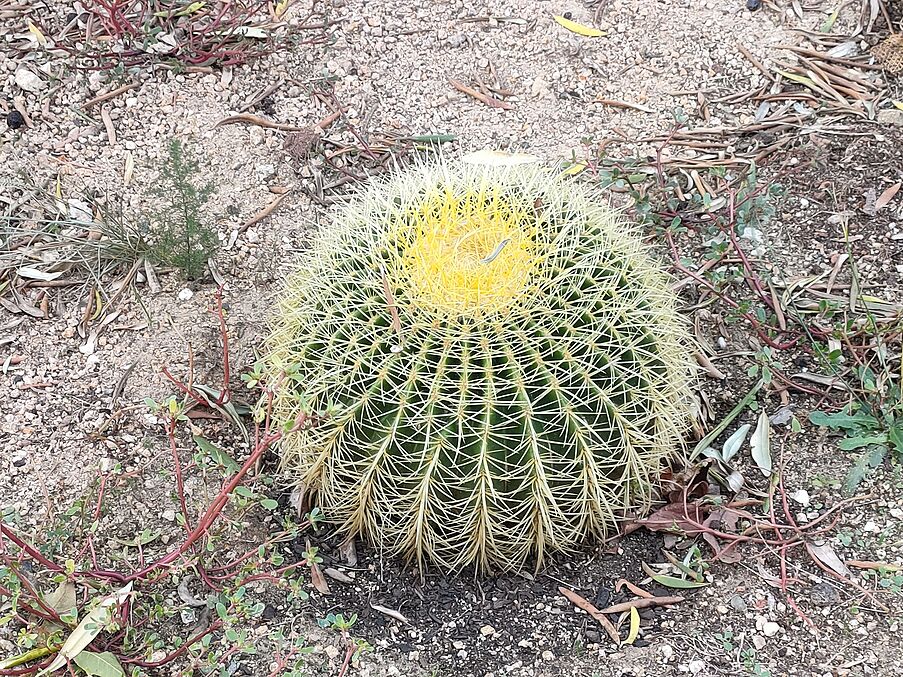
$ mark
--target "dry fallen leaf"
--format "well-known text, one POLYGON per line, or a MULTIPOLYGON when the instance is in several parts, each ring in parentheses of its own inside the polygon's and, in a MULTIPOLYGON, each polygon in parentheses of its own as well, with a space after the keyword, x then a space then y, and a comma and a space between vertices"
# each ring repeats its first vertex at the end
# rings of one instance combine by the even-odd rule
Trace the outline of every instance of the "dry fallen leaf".
POLYGON ((760 414, 757 426, 750 441, 753 460, 765 476, 770 476, 772 469, 772 460, 770 450, 770 424, 768 416, 764 409, 760 414))
POLYGON ((409 622, 407 618, 399 612, 393 609, 380 605, 370 603, 371 608, 403 623, 407 623, 409 622))
POLYGON ((832 570, 843 577, 848 578, 852 576, 851 572, 844 562, 838 556, 831 545, 827 542, 820 544, 806 543, 806 547, 810 554, 832 570))
POLYGON ((311 581, 315 589, 324 595, 330 594, 330 589, 317 563, 310 562, 311 581))
POLYGON ((899 181, 882 192, 882 193, 877 199, 874 206, 876 212, 880 210, 888 204, 897 194, 903 184, 903 182, 899 181))
POLYGON ((586 37, 600 37, 605 35, 604 31, 578 23, 559 15, 555 15, 553 18, 558 24, 570 31, 586 37))
POLYGON ((593 604, 577 593, 565 587, 560 586, 558 591, 576 606, 584 610, 598 622, 606 631, 610 638, 614 641, 616 645, 620 646, 621 642, 617 630, 608 618, 596 608, 593 604))

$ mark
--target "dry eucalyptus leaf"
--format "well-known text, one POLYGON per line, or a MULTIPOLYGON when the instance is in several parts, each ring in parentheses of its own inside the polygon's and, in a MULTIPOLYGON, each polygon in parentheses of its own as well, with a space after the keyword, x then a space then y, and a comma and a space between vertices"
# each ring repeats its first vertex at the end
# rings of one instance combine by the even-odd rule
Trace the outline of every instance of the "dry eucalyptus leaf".
POLYGON ((770 476, 772 469, 772 461, 770 449, 770 424, 768 416, 764 408, 759 417, 756 429, 751 439, 752 457, 756 464, 765 476, 770 476))

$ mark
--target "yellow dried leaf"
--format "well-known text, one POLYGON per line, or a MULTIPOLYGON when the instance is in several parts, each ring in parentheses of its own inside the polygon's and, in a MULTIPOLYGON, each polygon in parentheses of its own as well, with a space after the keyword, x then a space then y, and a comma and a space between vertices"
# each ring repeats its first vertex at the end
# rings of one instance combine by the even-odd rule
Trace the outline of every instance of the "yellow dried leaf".
POLYGON ((640 624, 640 617, 636 607, 630 607, 630 626, 628 636, 624 643, 627 644, 633 644, 638 635, 640 624))
POLYGON ((578 23, 559 15, 555 15, 553 18, 558 24, 570 31, 586 37, 600 37, 605 35, 604 31, 578 23))
POLYGON ((903 110, 903 101, 892 101, 893 105, 897 108, 901 110, 903 110))
POLYGON ((582 172, 586 169, 586 165, 581 163, 575 163, 563 171, 561 175, 570 176, 576 175, 582 172))
POLYGON ((36 25, 32 21, 28 20, 27 25, 29 32, 34 36, 40 46, 47 46, 47 39, 36 25))
POLYGON ((277 19, 281 18, 284 13, 289 6, 290 0, 279 0, 276 4, 274 8, 274 13, 277 19))

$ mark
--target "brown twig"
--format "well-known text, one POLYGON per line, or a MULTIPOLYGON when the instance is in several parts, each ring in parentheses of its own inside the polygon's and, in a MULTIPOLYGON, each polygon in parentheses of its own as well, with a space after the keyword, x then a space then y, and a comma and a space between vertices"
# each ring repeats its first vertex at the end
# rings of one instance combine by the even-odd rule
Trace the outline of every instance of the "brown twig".
POLYGON ((680 596, 656 596, 654 597, 642 597, 613 605, 598 611, 602 614, 614 614, 628 611, 632 608, 645 608, 653 606, 661 606, 675 604, 683 602, 685 598, 680 596))
POLYGON ((449 83, 457 90, 491 107, 507 110, 511 110, 515 107, 507 102, 496 99, 474 89, 455 79, 449 79, 449 83))
POLYGON ((270 216, 289 195, 294 191, 291 187, 286 191, 279 195, 273 200, 263 209, 254 216, 239 227, 238 233, 243 234, 251 227, 270 216))
POLYGON ((124 93, 137 88, 141 86, 141 83, 130 83, 108 92, 93 98, 83 104, 81 109, 84 111, 97 104, 116 97, 124 93))
POLYGON ((592 604, 587 600, 575 592, 565 587, 560 586, 558 591, 576 606, 584 610, 600 624, 612 640, 619 646, 621 642, 618 632, 612 623, 592 604))

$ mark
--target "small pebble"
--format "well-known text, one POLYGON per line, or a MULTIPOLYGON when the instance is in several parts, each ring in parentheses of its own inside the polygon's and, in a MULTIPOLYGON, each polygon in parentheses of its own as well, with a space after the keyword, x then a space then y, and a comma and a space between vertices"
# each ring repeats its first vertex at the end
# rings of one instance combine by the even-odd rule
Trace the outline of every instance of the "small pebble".
POLYGON ((781 631, 781 627, 778 623, 770 621, 766 621, 762 626, 762 630, 763 634, 767 637, 773 637, 781 631))
POLYGON ((25 125, 25 120, 22 114, 17 110, 12 110, 7 113, 6 120, 7 126, 11 129, 18 129, 25 125))

